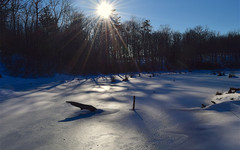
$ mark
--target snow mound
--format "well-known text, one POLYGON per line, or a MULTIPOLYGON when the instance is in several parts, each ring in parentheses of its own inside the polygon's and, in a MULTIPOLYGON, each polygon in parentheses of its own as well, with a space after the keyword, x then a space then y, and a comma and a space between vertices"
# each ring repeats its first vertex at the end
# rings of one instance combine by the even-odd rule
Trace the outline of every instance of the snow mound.
POLYGON ((215 104, 210 105, 205 108, 205 110, 212 110, 221 112, 234 111, 237 109, 240 109, 240 92, 238 91, 237 91, 234 93, 225 92, 221 95, 218 95, 214 96, 214 97, 211 102, 215 104))
POLYGON ((235 100, 239 101, 240 99, 240 91, 237 91, 233 93, 225 92, 221 95, 217 95, 211 100, 218 104, 219 103, 225 102, 228 101, 237 101, 235 100))

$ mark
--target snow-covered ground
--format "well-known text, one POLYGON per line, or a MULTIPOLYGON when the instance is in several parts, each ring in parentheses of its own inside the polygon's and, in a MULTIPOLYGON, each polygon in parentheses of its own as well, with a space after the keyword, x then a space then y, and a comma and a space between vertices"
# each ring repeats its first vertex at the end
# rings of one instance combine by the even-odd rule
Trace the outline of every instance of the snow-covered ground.
MULTIPOLYGON (((0 80, 0 149, 13 149, 22 150, 39 149, 74 150, 101 149, 108 150, 127 149, 160 150, 177 149, 181 150, 194 149, 203 149, 236 150, 240 148, 240 93, 226 94, 230 87, 240 88, 240 78, 229 78, 226 76, 218 76, 205 72, 192 72, 194 73, 179 74, 169 73, 155 74, 155 76, 150 78, 148 74, 137 75, 133 78, 129 78, 129 82, 121 82, 123 76, 116 76, 117 82, 111 83, 110 77, 77 77, 58 75, 51 78, 25 79, 12 77, 4 75, 0 80), (74 101, 95 106, 98 110, 95 112, 90 112, 86 110, 81 110, 66 103, 65 101, 74 101), (136 110, 132 112, 132 106, 133 96, 136 96, 136 110), (217 91, 223 93, 223 95, 215 95, 217 91), (207 107, 202 109, 201 104, 207 105, 207 107)), ((234 73, 240 77, 239 71, 234 73)))

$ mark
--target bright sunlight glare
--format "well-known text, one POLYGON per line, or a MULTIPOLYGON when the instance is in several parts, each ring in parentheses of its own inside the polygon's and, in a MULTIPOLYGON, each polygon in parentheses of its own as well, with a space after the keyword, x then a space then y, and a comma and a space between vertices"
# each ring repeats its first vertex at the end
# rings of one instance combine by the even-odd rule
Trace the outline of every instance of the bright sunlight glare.
POLYGON ((110 17, 113 10, 113 6, 109 3, 105 2, 107 1, 102 1, 97 7, 97 13, 101 18, 108 19, 110 17))

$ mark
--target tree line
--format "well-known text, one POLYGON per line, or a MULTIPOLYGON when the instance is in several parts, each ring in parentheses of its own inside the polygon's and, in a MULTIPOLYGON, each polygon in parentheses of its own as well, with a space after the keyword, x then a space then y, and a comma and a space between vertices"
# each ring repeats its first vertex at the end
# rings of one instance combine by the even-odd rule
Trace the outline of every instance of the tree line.
POLYGON ((70 0, 0 0, 0 54, 1 60, 9 72, 14 75, 35 76, 57 73, 82 74, 116 73, 125 72, 148 71, 170 70, 191 69, 208 69, 231 68, 239 68, 240 58, 240 32, 231 32, 223 35, 216 32, 212 31, 206 27, 199 26, 188 29, 183 33, 172 30, 168 25, 161 25, 159 30, 153 32, 150 20, 141 20, 134 18, 121 23, 121 19, 114 9, 109 20, 96 17, 87 17, 82 13, 72 7, 70 0))

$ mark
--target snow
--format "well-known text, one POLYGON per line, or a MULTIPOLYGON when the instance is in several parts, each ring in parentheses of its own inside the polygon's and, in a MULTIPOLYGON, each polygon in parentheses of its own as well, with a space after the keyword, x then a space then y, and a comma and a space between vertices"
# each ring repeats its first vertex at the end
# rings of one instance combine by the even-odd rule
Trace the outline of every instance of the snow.
MULTIPOLYGON (((94 76, 78 77, 63 75, 56 75, 55 77, 47 78, 27 79, 12 77, 5 75, 0 80, 0 149, 5 149, 9 150, 14 149, 51 149, 62 150, 69 149, 73 150, 100 149, 110 150, 115 149, 145 149, 150 150, 161 149, 165 150, 172 149, 205 149, 232 150, 239 149, 240 145, 240 93, 226 94, 230 87, 240 88, 240 82, 239 78, 229 78, 226 76, 219 77, 204 71, 180 74, 178 73, 155 73, 155 76, 150 78, 148 74, 136 75, 127 82, 121 82, 125 75, 115 75, 117 82, 111 83, 110 76, 94 76), (74 101, 94 106, 99 109, 95 112, 91 112, 86 110, 81 110, 66 103, 65 101, 74 101), (132 106, 133 96, 136 96, 136 110, 132 111, 132 106), (200 108, 202 103, 208 106, 204 109, 200 108), (224 95, 215 95, 217 91, 222 92, 224 95), (210 103, 215 100, 216 104, 210 103)), ((234 73, 239 76, 239 72, 234 73)))

